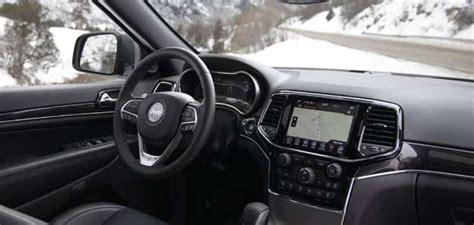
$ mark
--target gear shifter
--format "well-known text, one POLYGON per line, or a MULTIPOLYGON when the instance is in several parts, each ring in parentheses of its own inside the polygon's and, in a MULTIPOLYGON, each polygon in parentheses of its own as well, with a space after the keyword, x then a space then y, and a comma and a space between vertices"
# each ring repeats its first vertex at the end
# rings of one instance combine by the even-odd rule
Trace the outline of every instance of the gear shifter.
POLYGON ((256 203, 251 203, 247 204, 240 219, 240 225, 263 225, 267 224, 267 222, 269 211, 269 207, 266 205, 262 203, 254 202, 256 203))

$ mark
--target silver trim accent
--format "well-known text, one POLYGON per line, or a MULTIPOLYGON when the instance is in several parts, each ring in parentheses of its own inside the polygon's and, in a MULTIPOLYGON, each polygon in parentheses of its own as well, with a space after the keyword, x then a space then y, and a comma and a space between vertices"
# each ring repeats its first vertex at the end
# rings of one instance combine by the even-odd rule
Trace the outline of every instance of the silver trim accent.
POLYGON ((111 111, 106 111, 102 112, 98 112, 80 113, 68 114, 49 116, 34 117, 18 119, 6 120, 0 121, 0 124, 5 124, 19 122, 25 122, 38 120, 51 119, 66 118, 71 117, 90 116, 99 115, 112 114, 115 112, 111 111))
POLYGON ((474 180, 474 175, 467 175, 454 173, 435 171, 419 169, 409 169, 405 170, 401 170, 385 172, 378 173, 356 177, 353 179, 358 180, 364 180, 379 177, 393 175, 398 174, 411 173, 415 173, 426 174, 444 176, 460 178, 465 179, 469 179, 474 180))
MULTIPOLYGON (((212 74, 235 75, 241 73, 247 75, 251 80, 254 85, 255 89, 255 95, 253 104, 251 109, 246 113, 234 106, 226 103, 222 103, 216 102, 216 106, 223 106, 231 109, 236 111, 237 112, 242 115, 247 115, 254 110, 256 105, 260 98, 260 87, 256 79, 249 73, 241 70, 233 72, 227 72, 211 70, 211 76, 212 74)), ((182 76, 187 73, 195 70, 191 68, 185 70, 180 74, 177 76, 182 76)), ((181 92, 180 82, 179 81, 176 89, 175 87, 175 91, 180 92, 181 92)))
POLYGON ((269 99, 266 103, 263 111, 259 119, 257 128, 258 132, 264 139, 267 142, 274 147, 285 150, 311 155, 342 162, 359 162, 364 161, 390 156, 399 152, 401 147, 402 140, 401 139, 403 114, 401 109, 398 105, 391 103, 375 100, 354 97, 326 94, 292 91, 288 90, 284 90, 279 92, 273 93, 269 99), (358 159, 346 159, 328 155, 301 150, 283 146, 278 145, 273 143, 266 135, 262 127, 262 122, 265 115, 270 105, 272 98, 277 95, 283 95, 287 97, 291 95, 310 97, 314 97, 330 99, 335 100, 350 101, 358 103, 363 103, 378 106, 388 107, 396 110, 397 115, 398 119, 397 139, 396 146, 392 150, 379 155, 375 155, 370 157, 358 159))
POLYGON ((156 84, 154 90, 153 88, 153 93, 157 93, 157 90, 159 86, 163 84, 167 84, 171 85, 171 90, 169 91, 174 92, 175 92, 177 87, 176 83, 174 83, 172 82, 159 80, 156 84))
POLYGON ((153 166, 160 160, 161 156, 162 155, 159 155, 157 156, 146 153, 144 149, 145 148, 144 145, 141 135, 138 133, 137 132, 138 136, 139 154, 139 158, 140 164, 144 165, 145 166, 153 166))
POLYGON ((138 115, 134 113, 124 110, 125 106, 129 104, 131 102, 138 101, 136 102, 140 102, 143 100, 133 99, 128 101, 124 104, 123 104, 120 110, 121 114, 121 119, 124 119, 122 114, 124 114, 122 113, 128 114, 137 118, 138 118, 138 115))
POLYGON ((343 225, 346 217, 346 214, 349 203, 350 197, 352 193, 353 187, 356 179, 352 178, 350 184, 346 197, 346 200, 344 204, 343 211, 342 209, 343 214, 341 220, 341 225, 343 225))
POLYGON ((474 152, 473 150, 469 150, 453 147, 449 147, 441 146, 430 144, 421 143, 409 141, 403 141, 406 143, 410 145, 413 145, 426 147, 440 149, 451 151, 462 152, 460 153, 470 154, 474 154, 474 152))

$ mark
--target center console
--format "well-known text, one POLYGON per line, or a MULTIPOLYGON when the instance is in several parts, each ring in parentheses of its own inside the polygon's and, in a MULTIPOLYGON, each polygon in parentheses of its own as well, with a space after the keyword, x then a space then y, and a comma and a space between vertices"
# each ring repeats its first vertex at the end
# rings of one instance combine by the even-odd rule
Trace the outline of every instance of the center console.
POLYGON ((338 211, 343 210, 354 174, 361 163, 381 159, 392 156, 399 150, 401 131, 401 110, 397 105, 373 100, 348 97, 289 91, 283 91, 272 95, 258 123, 258 131, 270 148, 270 173, 269 192, 302 203, 338 211))

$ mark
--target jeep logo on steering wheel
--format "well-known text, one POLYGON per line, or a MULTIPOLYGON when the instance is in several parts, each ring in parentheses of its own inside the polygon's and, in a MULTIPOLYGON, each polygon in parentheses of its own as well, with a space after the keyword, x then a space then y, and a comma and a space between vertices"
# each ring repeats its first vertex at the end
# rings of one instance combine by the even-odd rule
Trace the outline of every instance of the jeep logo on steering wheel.
POLYGON ((156 102, 150 107, 148 113, 148 117, 149 121, 153 122, 154 123, 159 121, 163 117, 165 112, 163 104, 159 102, 156 102))

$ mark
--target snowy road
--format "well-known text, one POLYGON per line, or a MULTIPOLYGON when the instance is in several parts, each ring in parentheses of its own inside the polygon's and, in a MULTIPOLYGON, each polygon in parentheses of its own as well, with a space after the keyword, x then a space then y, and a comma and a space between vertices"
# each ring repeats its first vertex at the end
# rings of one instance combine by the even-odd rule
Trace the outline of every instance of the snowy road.
POLYGON ((299 34, 312 39, 327 41, 337 45, 343 46, 354 49, 371 52, 412 61, 424 63, 472 74, 474 74, 474 52, 472 48, 460 49, 450 48, 439 46, 431 46, 423 44, 406 42, 407 41, 396 41, 382 38, 341 34, 335 33, 327 33, 287 28, 282 29, 299 34))

